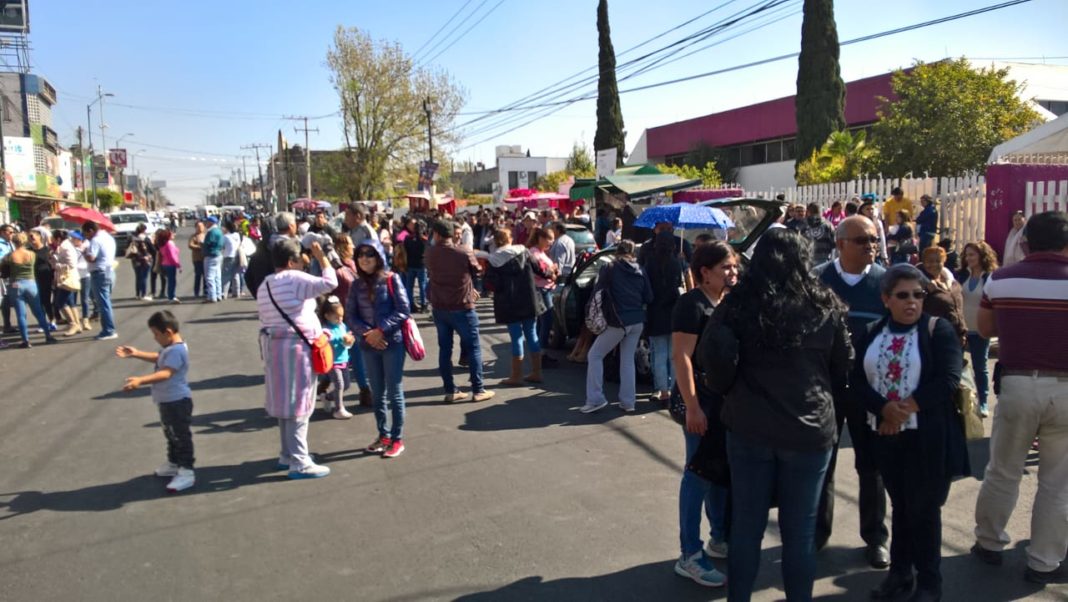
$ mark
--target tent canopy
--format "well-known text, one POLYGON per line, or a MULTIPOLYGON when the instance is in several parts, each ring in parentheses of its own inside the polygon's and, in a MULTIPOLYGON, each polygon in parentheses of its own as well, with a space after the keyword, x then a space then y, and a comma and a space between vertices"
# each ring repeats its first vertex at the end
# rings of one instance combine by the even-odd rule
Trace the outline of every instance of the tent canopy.
POLYGON ((1055 155, 1068 157, 1068 113, 1026 132, 995 147, 991 153, 987 163, 1013 163, 1013 155, 1055 155))
POLYGON ((596 189, 601 188, 611 192, 621 192, 631 197, 644 197, 663 192, 691 188, 700 184, 700 179, 685 179, 673 174, 621 175, 617 174, 598 180, 581 179, 570 190, 570 199, 594 199, 596 189))

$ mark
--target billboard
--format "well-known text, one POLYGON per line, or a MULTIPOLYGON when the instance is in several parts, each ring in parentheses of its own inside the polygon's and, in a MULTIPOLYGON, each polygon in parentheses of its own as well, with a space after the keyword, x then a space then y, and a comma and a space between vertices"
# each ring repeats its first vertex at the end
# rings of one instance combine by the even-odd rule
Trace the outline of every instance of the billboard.
POLYGON ((72 155, 69 151, 61 151, 58 156, 58 169, 56 175, 57 182, 61 193, 69 194, 73 192, 73 174, 74 172, 73 167, 74 163, 72 155))
POLYGON ((32 139, 25 137, 4 137, 5 165, 13 180, 14 190, 36 192, 37 188, 36 177, 36 169, 34 159, 34 149, 32 139))
POLYGON ((29 23, 28 0, 0 0, 0 32, 11 33, 22 33, 24 34, 29 32, 29 23))
POLYGON ((109 150, 109 161, 112 166, 121 169, 125 169, 127 166, 127 153, 126 149, 117 148, 109 150))

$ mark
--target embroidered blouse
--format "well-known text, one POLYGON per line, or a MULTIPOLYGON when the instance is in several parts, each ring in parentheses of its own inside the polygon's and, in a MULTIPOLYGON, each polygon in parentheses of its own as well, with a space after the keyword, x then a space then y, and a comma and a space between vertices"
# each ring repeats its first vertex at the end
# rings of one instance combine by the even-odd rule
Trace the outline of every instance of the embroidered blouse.
MULTIPOLYGON (((872 342, 863 359, 865 372, 869 383, 874 390, 889 401, 902 401, 909 398, 919 385, 921 365, 917 327, 914 325, 906 331, 897 333, 889 322, 872 342)), ((913 413, 902 426, 902 430, 918 428, 917 414, 913 413)), ((877 417, 869 411, 868 416, 869 427, 877 431, 877 417)))

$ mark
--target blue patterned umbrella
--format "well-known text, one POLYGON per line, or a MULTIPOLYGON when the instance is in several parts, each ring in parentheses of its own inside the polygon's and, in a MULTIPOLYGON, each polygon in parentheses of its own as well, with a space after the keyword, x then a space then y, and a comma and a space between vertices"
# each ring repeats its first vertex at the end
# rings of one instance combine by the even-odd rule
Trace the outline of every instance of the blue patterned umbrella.
POLYGON ((652 228, 659 223, 671 223, 675 229, 697 229, 712 228, 727 229, 735 226, 730 219, 721 209, 687 203, 677 203, 666 205, 654 206, 644 210, 634 223, 635 227, 652 228))

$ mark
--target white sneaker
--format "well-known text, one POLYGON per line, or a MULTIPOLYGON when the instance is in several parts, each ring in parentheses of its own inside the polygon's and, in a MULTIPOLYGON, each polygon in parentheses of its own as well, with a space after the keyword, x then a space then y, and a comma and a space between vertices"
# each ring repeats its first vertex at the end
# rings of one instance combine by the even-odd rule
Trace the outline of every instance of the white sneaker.
POLYGON ((155 475, 161 477, 173 477, 178 474, 179 468, 176 464, 166 461, 157 468, 154 472, 155 475))
POLYGON ((707 543, 705 550, 707 555, 712 558, 721 559, 726 559, 728 556, 728 544, 725 542, 717 542, 711 539, 707 543))
POLYGON ((447 403, 454 403, 464 401, 466 401, 471 398, 469 393, 463 392, 459 390, 453 393, 446 394, 444 401, 447 403))
POLYGON ((352 418, 353 414, 343 407, 342 408, 333 412, 333 418, 341 420, 347 420, 352 418))
POLYGON ((603 400, 599 402, 588 402, 583 406, 578 410, 583 413, 590 413, 595 412, 607 406, 608 402, 603 400))
POLYGON ((195 483, 195 474, 194 470, 185 468, 179 468, 176 475, 169 483, 166 488, 169 492, 173 493, 185 490, 191 488, 195 483))
POLYGON ((719 572, 704 555, 703 551, 699 551, 688 558, 680 557, 674 567, 676 574, 689 578, 702 585, 710 587, 723 587, 727 581, 726 576, 719 572))
POLYGON ((288 479, 312 479, 325 477, 330 474, 330 468, 325 466, 314 464, 312 464, 299 471, 295 470, 290 470, 288 474, 288 479))
POLYGON ((143 301, 152 301, 153 299, 153 297, 151 295, 147 295, 142 298, 143 301))

